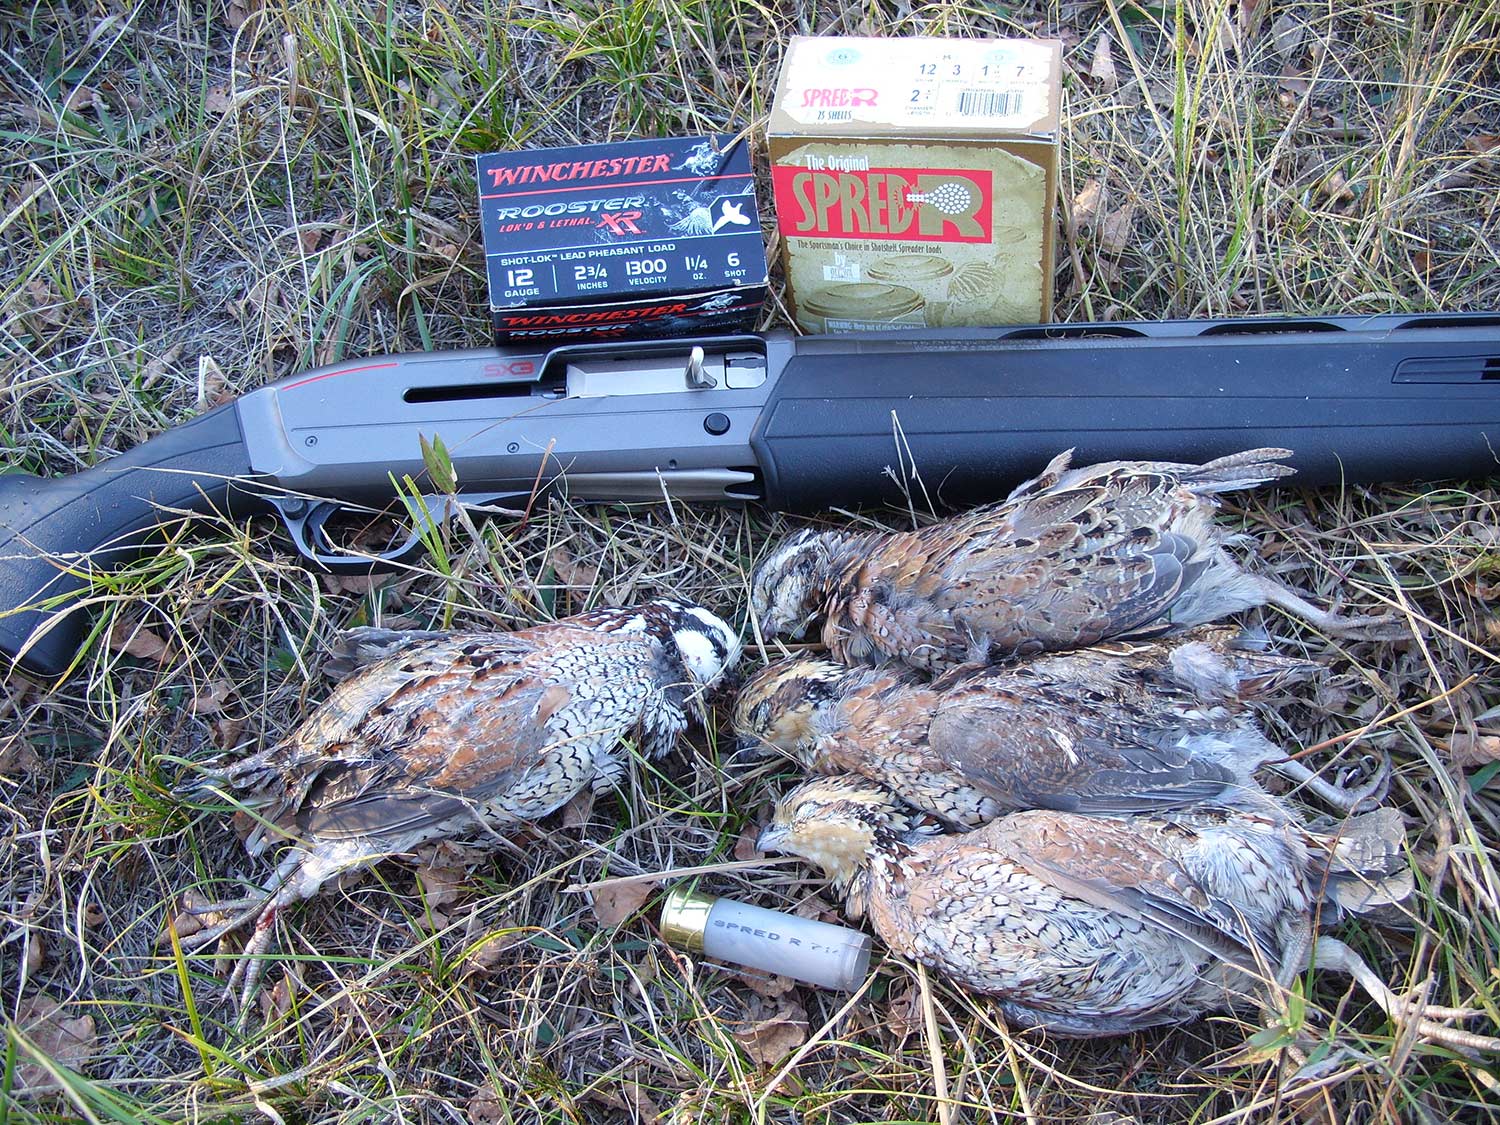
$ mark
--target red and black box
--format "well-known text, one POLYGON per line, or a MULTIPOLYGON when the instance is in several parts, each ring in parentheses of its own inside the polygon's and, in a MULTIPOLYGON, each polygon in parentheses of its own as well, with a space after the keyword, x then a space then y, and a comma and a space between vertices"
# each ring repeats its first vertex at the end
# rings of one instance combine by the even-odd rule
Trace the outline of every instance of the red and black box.
POLYGON ((496 342, 558 337, 607 339, 753 330, 766 294, 766 260, 747 143, 728 134, 489 154, 477 157, 480 209, 496 342))

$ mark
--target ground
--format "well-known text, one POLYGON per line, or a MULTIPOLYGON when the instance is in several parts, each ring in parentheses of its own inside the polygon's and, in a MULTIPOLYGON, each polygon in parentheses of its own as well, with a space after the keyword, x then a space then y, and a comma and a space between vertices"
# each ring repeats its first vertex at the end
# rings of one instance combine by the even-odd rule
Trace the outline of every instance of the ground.
MULTIPOLYGON (((751 981, 665 949, 640 883, 578 891, 598 879, 735 861, 784 776, 733 762, 724 731, 703 733, 660 766, 637 765, 623 794, 573 808, 491 856, 453 850, 386 865, 287 916, 259 1003, 240 1026, 221 996, 225 966, 158 941, 182 894, 225 895, 268 869, 243 855, 223 802, 174 797, 194 761, 261 748, 295 725, 327 691, 317 668, 333 633, 360 621, 518 624, 669 590, 744 622, 747 566, 797 520, 752 511, 556 506, 450 533, 435 562, 378 583, 314 577, 271 521, 193 521, 158 557, 92 591, 101 628, 75 674, 59 683, 8 677, 0 720, 0 994, 9 1028, 0 1120, 215 1120, 260 1114, 287 1121, 950 1121, 1001 1114, 1033 1121, 1474 1121, 1494 1112, 1498 1069, 1404 1036, 1340 978, 1307 979, 1308 1002, 1279 1035, 1241 1018, 1082 1044, 1008 1033, 992 1008, 888 959, 857 998, 751 981), (1297 1082, 1296 1031, 1318 1064, 1297 1082)), ((82 469, 262 382, 340 357, 483 343, 487 326, 470 156, 491 149, 748 127, 758 150, 781 51, 792 33, 1057 35, 1067 46, 1057 314, 1059 319, 1500 309, 1500 14, 1492 2, 903 3, 777 5, 735 1, 427 5, 241 0, 182 6, 102 2, 14 7, 1 23, 0 454, 12 469, 58 474, 82 469)), ((1479 483, 1259 493, 1225 512, 1279 575, 1353 611, 1394 607, 1424 622, 1419 644, 1334 644, 1273 613, 1263 620, 1288 648, 1323 659, 1330 673, 1269 719, 1290 749, 1357 731, 1390 751, 1421 892, 1403 926, 1340 929, 1398 990, 1433 980, 1433 997, 1500 1015, 1500 880, 1494 871, 1500 764, 1497 492, 1479 483)), ((777 866, 713 873, 702 887, 775 906, 827 912, 810 872, 777 866)))

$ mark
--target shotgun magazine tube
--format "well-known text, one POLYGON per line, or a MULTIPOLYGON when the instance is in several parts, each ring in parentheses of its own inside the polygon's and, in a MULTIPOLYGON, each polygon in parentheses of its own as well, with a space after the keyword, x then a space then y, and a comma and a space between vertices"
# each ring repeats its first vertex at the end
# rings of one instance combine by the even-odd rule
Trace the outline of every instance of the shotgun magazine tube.
POLYGON ((677 886, 665 897, 661 911, 661 935, 667 942, 709 958, 784 976, 830 989, 852 990, 864 981, 871 954, 871 937, 858 931, 726 899, 711 897, 677 886))

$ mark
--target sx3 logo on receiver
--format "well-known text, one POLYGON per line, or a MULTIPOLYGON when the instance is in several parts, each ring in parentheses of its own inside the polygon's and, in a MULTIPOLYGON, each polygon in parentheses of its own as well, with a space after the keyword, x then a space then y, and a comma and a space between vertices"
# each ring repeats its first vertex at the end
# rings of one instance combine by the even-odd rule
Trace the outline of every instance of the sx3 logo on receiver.
POLYGON ((616 236, 623 236, 628 234, 639 235, 643 233, 636 221, 642 218, 643 212, 639 210, 616 212, 601 212, 598 225, 604 227, 612 234, 616 236))

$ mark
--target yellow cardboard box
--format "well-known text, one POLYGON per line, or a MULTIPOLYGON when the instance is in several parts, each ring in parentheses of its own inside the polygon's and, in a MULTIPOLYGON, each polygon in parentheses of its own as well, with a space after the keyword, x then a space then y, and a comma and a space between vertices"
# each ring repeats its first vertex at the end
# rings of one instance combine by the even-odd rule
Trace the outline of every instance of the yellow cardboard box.
POLYGON ((1060 105, 1061 43, 1047 40, 795 37, 788 48, 768 126, 773 186, 789 298, 798 324, 813 332, 936 326, 988 326, 1045 321, 1050 316, 1060 105))

